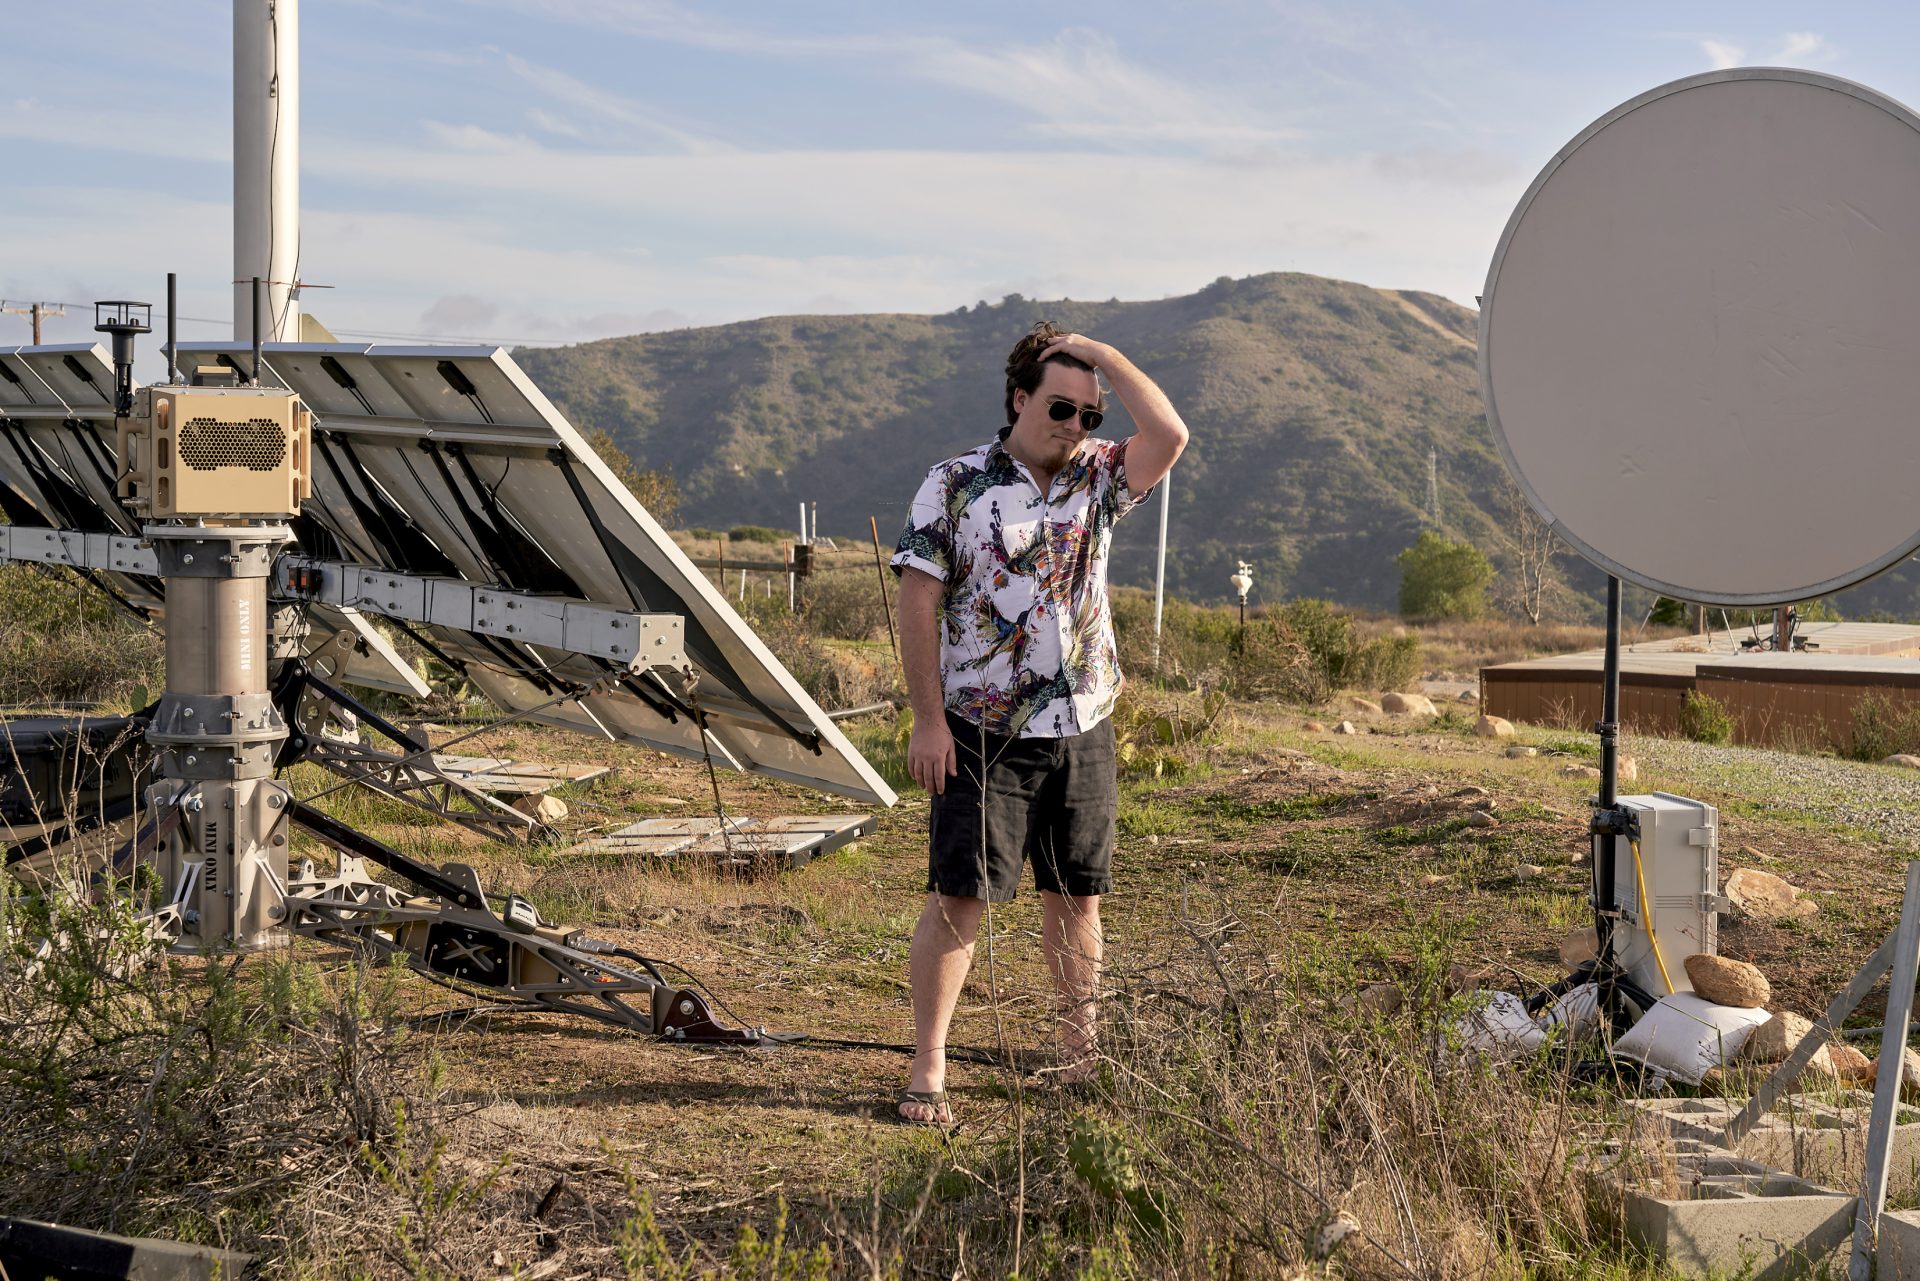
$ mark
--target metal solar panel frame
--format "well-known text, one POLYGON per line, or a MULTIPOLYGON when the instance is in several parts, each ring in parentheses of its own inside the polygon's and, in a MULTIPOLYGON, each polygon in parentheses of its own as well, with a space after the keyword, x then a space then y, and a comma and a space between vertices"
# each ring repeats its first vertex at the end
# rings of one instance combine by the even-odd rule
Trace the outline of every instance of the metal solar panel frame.
MULTIPOLYGON (((114 376, 110 355, 99 343, 0 348, 0 491, 0 510, 12 530, 64 530, 140 541, 142 520, 122 504, 114 487, 118 467, 112 399, 114 376)), ((358 612, 320 605, 313 610, 322 631, 350 631, 361 642, 351 654, 341 680, 422 698, 429 689, 358 612)), ((87 568, 85 559, 65 555, 70 538, 46 539, 41 564, 67 564, 124 605, 156 621, 164 619, 163 583, 151 572, 87 568)), ((129 547, 124 561, 144 563, 152 558, 129 547)))
MULTIPOLYGON (((313 494, 299 528, 304 555, 392 571, 393 590, 418 593, 451 578, 476 612, 489 608, 488 587, 549 597, 553 611, 529 610, 519 625, 529 641, 476 631, 459 615, 406 628, 502 707, 541 722, 885 805, 898 800, 893 791, 503 348, 333 343, 267 344, 261 380, 298 392, 315 417, 313 494), (566 600, 683 617, 692 683, 657 670, 620 674, 608 662, 552 644, 566 600), (577 700, 554 703, 556 693, 595 686, 577 700)), ((181 343, 178 362, 183 371, 215 362, 250 369, 251 348, 238 342, 181 343)), ((386 612, 377 575, 354 575, 356 595, 339 601, 376 615, 386 612)))
MULTIPOLYGON (((122 506, 115 493, 113 367, 105 349, 96 343, 0 348, 0 492, 0 510, 13 528, 71 530, 138 540, 141 523, 122 506)), ((159 613, 164 607, 161 583, 152 575, 93 570, 86 576, 118 599, 142 613, 159 613)))

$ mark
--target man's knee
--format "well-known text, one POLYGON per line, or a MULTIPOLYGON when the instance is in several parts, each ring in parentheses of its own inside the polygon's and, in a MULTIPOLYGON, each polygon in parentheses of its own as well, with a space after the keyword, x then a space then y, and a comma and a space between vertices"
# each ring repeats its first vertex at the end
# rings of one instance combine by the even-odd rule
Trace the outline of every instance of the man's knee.
POLYGON ((1052 891, 1042 891, 1043 908, 1046 914, 1065 921, 1078 920, 1098 922, 1101 897, 1099 894, 1075 895, 1052 891))
POLYGON ((956 943, 962 946, 971 946, 975 939, 979 922, 984 911, 985 900, 963 896, 948 896, 935 892, 928 894, 921 920, 922 928, 944 942, 956 943))

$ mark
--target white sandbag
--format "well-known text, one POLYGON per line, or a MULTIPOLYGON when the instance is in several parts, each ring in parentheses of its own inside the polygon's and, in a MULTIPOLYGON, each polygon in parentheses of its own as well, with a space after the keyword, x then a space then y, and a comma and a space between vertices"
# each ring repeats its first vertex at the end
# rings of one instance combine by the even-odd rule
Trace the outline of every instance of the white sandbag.
POLYGON ((1680 993, 1661 998, 1613 1047, 1614 1056, 1635 1060, 1658 1072, 1697 1085, 1707 1071, 1731 1061, 1753 1029, 1772 1017, 1763 1009, 1743 1009, 1713 1004, 1691 993, 1680 993))
POLYGON ((1510 993, 1497 991, 1478 994, 1482 999, 1480 1005, 1455 1023, 1465 1047, 1502 1059, 1520 1058, 1536 1050, 1546 1040, 1546 1033, 1529 1015, 1521 998, 1510 993))
POLYGON ((1574 987, 1552 1002, 1536 1016, 1537 1024, 1551 1033, 1562 1028, 1574 1041, 1583 1038, 1597 1030, 1600 1020, 1597 984, 1584 983, 1574 987))

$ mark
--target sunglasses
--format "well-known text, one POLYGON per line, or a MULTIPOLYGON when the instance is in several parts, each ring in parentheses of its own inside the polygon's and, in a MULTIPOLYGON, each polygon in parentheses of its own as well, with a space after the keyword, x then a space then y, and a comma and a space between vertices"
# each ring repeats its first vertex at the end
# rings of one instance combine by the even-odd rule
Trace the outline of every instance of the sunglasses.
POLYGON ((1097 409, 1082 407, 1069 400, 1054 398, 1049 398, 1047 409, 1048 417, 1054 422, 1064 422, 1078 415, 1085 432, 1090 434, 1098 431, 1104 419, 1104 413, 1097 409))

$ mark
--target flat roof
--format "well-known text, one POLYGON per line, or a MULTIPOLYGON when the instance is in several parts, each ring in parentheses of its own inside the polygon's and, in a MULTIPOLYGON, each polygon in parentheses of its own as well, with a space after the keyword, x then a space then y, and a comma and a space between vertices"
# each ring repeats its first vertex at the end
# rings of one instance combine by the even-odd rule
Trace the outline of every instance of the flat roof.
MULTIPOLYGON (((1785 654, 1773 651, 1740 651, 1739 642, 1753 634, 1745 629, 1676 637, 1621 646, 1621 674, 1648 678, 1646 684, 1677 680, 1689 682, 1698 674, 1729 678, 1746 677, 1779 680, 1825 672, 1829 681, 1846 673, 1892 677, 1920 675, 1920 625, 1841 622, 1802 623, 1795 634, 1817 648, 1785 654)), ((1604 667, 1604 649, 1591 650, 1483 667, 1482 678, 1517 680, 1582 679, 1588 673, 1598 674, 1604 667)))

